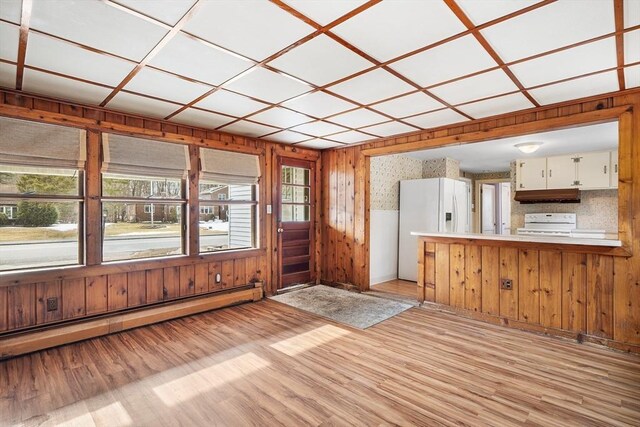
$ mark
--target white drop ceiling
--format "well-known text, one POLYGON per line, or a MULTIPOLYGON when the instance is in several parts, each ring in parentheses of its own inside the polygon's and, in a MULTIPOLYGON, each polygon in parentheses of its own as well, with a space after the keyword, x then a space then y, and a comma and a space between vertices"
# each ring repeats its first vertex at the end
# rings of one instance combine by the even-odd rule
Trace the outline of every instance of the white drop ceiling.
POLYGON ((32 1, 30 18, 22 24, 27 35, 24 64, 18 58, 23 4, 21 0, 0 0, 0 86, 144 116, 291 144, 322 149, 461 122, 640 86, 640 0, 624 0, 617 28, 613 0, 560 0, 553 2, 530 0, 461 0, 445 1, 377 0, 78 0, 32 1))
POLYGON ((439 159, 447 157, 459 161, 461 170, 473 173, 478 173, 500 171, 508 171, 511 162, 517 159, 543 157, 566 154, 614 150, 618 148, 618 122, 600 124, 538 133, 462 145, 458 145, 412 152, 404 155, 422 160, 439 159), (526 142, 537 142, 542 144, 536 152, 529 154, 522 153, 514 145, 526 142))

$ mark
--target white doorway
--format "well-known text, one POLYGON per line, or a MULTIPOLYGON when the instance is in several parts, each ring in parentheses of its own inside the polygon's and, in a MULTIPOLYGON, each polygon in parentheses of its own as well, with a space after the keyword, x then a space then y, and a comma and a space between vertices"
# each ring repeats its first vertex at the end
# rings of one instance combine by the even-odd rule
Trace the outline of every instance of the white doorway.
POLYGON ((480 231, 483 234, 511 234, 511 186, 510 182, 504 181, 497 181, 485 182, 478 182, 478 186, 477 190, 479 194, 478 201, 480 206, 478 210, 480 218, 479 217, 480 231))

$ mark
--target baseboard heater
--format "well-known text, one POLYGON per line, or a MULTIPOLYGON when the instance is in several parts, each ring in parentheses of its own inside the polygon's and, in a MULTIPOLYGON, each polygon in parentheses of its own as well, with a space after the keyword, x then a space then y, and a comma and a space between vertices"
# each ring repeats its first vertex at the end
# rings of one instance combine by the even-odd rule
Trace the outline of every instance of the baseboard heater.
POLYGON ((514 199, 515 200, 523 204, 542 203, 580 203, 580 190, 576 188, 570 189, 561 189, 539 190, 534 190, 516 191, 514 199))

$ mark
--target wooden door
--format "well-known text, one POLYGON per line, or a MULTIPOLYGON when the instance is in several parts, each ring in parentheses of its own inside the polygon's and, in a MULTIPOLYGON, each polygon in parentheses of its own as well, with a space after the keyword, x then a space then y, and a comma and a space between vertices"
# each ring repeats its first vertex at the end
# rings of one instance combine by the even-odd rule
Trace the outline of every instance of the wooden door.
POLYGON ((315 207, 313 203, 315 192, 314 183, 315 163, 307 161, 280 157, 278 161, 279 172, 278 189, 278 249, 278 290, 292 285, 308 283, 315 279, 313 270, 314 262, 314 215, 315 207))

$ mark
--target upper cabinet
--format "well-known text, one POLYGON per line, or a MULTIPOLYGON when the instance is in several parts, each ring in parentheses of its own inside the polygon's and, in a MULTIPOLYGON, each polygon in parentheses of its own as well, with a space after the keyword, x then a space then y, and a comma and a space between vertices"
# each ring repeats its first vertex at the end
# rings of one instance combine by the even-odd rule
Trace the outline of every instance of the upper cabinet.
POLYGON ((516 161, 516 182, 517 190, 532 190, 578 188, 582 190, 617 188, 617 182, 618 158, 617 151, 599 152, 572 154, 542 158, 521 159, 516 161))
POLYGON ((618 188, 618 151, 616 150, 617 151, 613 151, 609 154, 611 155, 610 164, 611 171, 610 176, 610 188, 618 188))
POLYGON ((533 158, 527 159, 517 160, 516 183, 517 190, 533 190, 546 189, 547 184, 546 175, 546 166, 547 158, 533 158))
POLYGON ((594 153, 585 153, 576 155, 576 186, 582 190, 587 189, 607 189, 610 185, 610 152, 596 152, 594 153))
POLYGON ((576 174, 576 166, 573 155, 563 155, 561 156, 547 157, 547 189, 556 189, 571 188, 575 186, 576 174))

